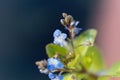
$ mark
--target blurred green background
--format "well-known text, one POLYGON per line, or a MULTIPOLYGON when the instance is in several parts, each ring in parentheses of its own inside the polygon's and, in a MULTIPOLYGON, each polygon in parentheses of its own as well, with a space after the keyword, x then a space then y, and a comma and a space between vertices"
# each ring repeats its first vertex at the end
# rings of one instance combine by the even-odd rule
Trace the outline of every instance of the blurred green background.
POLYGON ((47 56, 45 52, 45 45, 53 41, 53 37, 52 34, 55 29, 58 28, 65 31, 61 24, 59 22, 62 17, 60 13, 65 12, 72 15, 76 18, 75 19, 80 21, 79 27, 82 27, 84 31, 87 27, 89 19, 94 8, 98 5, 99 1, 97 0, 0 0, 0 80, 50 80, 44 74, 40 74, 35 63, 35 61, 47 58, 47 56))

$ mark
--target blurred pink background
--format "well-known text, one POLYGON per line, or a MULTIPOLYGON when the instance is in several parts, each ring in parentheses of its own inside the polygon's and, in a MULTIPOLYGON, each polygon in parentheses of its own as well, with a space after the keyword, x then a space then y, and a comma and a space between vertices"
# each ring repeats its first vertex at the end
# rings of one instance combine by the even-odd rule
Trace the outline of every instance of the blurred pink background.
MULTIPOLYGON (((101 51, 103 54, 104 59, 106 64, 107 64, 107 68, 110 68, 110 66, 113 66, 111 65, 118 61, 120 61, 120 0, 102 0, 102 2, 100 4, 95 10, 92 14, 92 17, 90 22, 93 24, 91 25, 97 27, 98 32, 97 41, 96 39, 99 49, 100 47, 101 51)), ((113 78, 110 80, 120 80, 120 78, 113 78)))

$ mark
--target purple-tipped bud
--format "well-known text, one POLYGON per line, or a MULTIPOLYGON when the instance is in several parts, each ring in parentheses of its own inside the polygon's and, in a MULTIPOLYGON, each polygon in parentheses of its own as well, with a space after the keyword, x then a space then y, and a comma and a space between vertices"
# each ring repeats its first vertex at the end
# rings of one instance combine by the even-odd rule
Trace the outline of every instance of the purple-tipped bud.
POLYGON ((70 26, 75 27, 79 24, 79 21, 72 21, 70 24, 70 26))

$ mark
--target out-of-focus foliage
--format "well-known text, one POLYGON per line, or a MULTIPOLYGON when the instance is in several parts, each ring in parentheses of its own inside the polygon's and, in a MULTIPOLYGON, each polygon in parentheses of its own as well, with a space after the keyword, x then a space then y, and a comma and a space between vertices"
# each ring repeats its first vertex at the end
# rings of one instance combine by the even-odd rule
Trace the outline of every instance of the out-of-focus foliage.
POLYGON ((118 62, 112 66, 108 71, 108 75, 114 77, 120 77, 120 62, 118 62))

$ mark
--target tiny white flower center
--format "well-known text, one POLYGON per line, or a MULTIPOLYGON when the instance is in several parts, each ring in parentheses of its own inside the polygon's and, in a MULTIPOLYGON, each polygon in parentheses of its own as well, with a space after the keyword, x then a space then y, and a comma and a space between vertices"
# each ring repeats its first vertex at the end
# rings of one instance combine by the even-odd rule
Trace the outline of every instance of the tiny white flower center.
POLYGON ((55 65, 57 65, 58 64, 58 60, 54 59, 53 58, 50 62, 50 64, 55 65))
POLYGON ((54 65, 57 65, 58 63, 58 61, 54 59, 53 62, 54 65))

